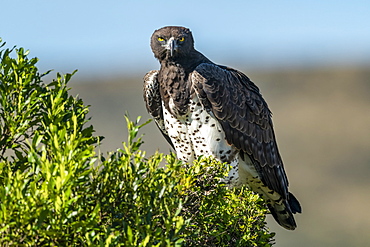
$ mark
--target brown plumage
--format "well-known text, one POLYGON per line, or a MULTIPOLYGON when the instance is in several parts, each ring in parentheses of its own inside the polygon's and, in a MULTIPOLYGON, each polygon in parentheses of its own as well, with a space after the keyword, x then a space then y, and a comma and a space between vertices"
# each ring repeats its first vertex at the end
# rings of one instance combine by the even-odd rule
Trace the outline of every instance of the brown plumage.
POLYGON ((226 161, 233 165, 233 169, 226 180, 231 186, 239 186, 245 183, 254 191, 262 195, 266 200, 272 214, 278 223, 291 231, 297 227, 292 213, 302 212, 298 201, 288 190, 288 182, 276 142, 270 111, 257 86, 244 74, 234 69, 215 64, 199 52, 194 49, 194 41, 190 30, 186 28, 169 26, 155 31, 151 38, 151 47, 155 57, 159 60, 161 66, 159 71, 151 71, 145 77, 144 96, 148 112, 152 115, 164 136, 175 150, 179 159, 190 162, 201 155, 210 155, 222 161, 226 161), (226 153, 230 155, 220 155, 226 153))

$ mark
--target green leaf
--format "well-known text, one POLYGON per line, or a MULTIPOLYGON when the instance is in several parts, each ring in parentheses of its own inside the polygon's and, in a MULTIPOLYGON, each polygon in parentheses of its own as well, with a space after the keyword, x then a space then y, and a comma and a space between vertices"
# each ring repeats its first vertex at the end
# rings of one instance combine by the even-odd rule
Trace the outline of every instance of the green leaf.
POLYGON ((68 83, 76 72, 64 75, 57 73, 56 78, 47 84, 42 81, 49 72, 39 73, 37 66, 38 58, 28 58, 29 51, 22 48, 3 49, 5 44, 0 42, 1 67, 0 72, 0 246, 147 246, 271 246, 274 234, 267 229, 265 221, 266 209, 263 201, 245 188, 229 189, 219 182, 228 172, 229 166, 203 156, 191 164, 186 164, 176 159, 174 152, 167 155, 157 153, 149 157, 140 149, 143 142, 143 136, 138 132, 152 120, 142 122, 141 116, 131 121, 127 113, 124 117, 127 123, 128 141, 123 143, 123 148, 105 155, 95 151, 103 138, 95 135, 94 126, 88 125, 89 119, 87 115, 89 110, 82 100, 70 95, 68 83))

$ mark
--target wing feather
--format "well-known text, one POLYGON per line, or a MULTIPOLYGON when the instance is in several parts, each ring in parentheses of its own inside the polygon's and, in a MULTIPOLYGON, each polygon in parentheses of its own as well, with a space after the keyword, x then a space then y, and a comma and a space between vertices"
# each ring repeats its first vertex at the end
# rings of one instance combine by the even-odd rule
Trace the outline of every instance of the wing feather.
POLYGON ((220 121, 229 144, 233 145, 251 158, 263 182, 271 189, 279 193, 284 198, 288 198, 288 183, 281 158, 277 146, 271 116, 272 115, 258 88, 247 76, 240 72, 230 68, 209 63, 203 63, 197 66, 191 77, 193 85, 204 106, 211 109, 216 118, 220 121))
POLYGON ((166 129, 165 129, 163 113, 162 104, 162 99, 160 93, 160 88, 159 84, 157 80, 158 70, 152 70, 145 75, 144 80, 144 98, 146 105, 147 110, 154 120, 156 124, 167 141, 172 147, 174 150, 174 145, 169 137, 166 129))

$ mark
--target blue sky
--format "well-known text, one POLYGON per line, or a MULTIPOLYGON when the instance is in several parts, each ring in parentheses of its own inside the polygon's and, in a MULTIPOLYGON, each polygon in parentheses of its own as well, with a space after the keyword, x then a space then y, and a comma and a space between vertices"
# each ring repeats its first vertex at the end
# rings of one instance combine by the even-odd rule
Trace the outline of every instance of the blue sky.
POLYGON ((279 67, 284 66, 370 64, 370 1, 337 1, 333 0, 291 1, 284 0, 276 1, 222 1, 218 0, 208 1, 197 0, 174 1, 120 1, 36 0, 30 1, 6 0, 1 3, 0 26, 0 37, 7 42, 7 47, 17 46, 29 49, 32 55, 40 58, 39 66, 42 71, 51 69, 65 73, 78 69, 81 76, 90 76, 125 73, 141 74, 150 69, 156 69, 158 65, 150 51, 149 42, 150 36, 155 29, 168 25, 180 25, 188 27, 192 30, 196 42, 195 47, 216 63, 242 68, 248 66, 254 68, 279 67))

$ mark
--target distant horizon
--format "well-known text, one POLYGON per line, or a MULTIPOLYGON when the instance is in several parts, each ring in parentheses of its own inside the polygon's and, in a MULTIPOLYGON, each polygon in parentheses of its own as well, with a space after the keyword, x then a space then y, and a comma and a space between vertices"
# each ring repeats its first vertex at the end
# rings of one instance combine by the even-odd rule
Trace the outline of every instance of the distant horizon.
MULTIPOLYGON (((239 63, 236 61, 229 61, 229 63, 219 63, 219 64, 228 66, 239 70, 248 75, 252 73, 274 73, 280 71, 298 71, 313 70, 317 71, 324 70, 370 70, 370 63, 350 63, 346 64, 334 63, 308 63, 302 64, 302 63, 262 65, 255 65, 244 63, 239 63)), ((104 69, 92 71, 90 69, 78 68, 70 70, 47 69, 43 69, 42 66, 37 65, 41 72, 45 72, 49 70, 52 70, 48 78, 55 78, 55 73, 68 74, 72 73, 77 69, 77 73, 73 76, 73 81, 94 81, 92 80, 101 81, 108 81, 123 78, 142 78, 148 71, 159 69, 159 64, 156 64, 150 67, 147 65, 141 67, 140 69, 128 71, 124 71, 121 69, 105 71, 104 69)))
MULTIPOLYGON (((333 68, 354 67, 365 68, 370 67, 370 54, 366 57, 345 56, 345 54, 338 54, 333 53, 328 55, 316 54, 282 54, 271 56, 259 55, 250 50, 238 51, 234 50, 227 53, 218 54, 216 50, 206 49, 207 53, 203 52, 209 59, 218 64, 225 65, 239 69, 249 68, 253 70, 270 70, 316 68, 333 68)), ((84 60, 80 59, 76 61, 75 55, 71 54, 65 54, 59 59, 52 57, 48 57, 42 52, 37 55, 37 49, 29 48, 27 45, 10 45, 5 38, 0 37, 7 44, 1 49, 8 48, 12 48, 16 46, 16 48, 23 48, 30 51, 29 57, 37 57, 39 60, 37 65, 41 71, 45 72, 51 70, 64 74, 71 73, 75 70, 78 70, 78 77, 93 77, 101 75, 106 76, 112 75, 114 77, 125 74, 129 76, 139 75, 146 71, 157 69, 160 67, 158 62, 151 53, 145 55, 141 54, 134 61, 122 59, 121 61, 115 61, 112 63, 90 63, 94 58, 84 60), (68 60, 75 61, 72 63, 68 63, 68 60)), ((110 58, 108 57, 101 57, 102 60, 110 58)), ((196 49, 201 52, 201 49, 196 49)))

